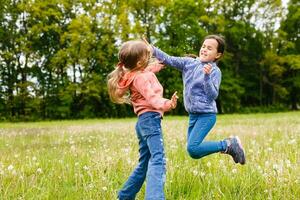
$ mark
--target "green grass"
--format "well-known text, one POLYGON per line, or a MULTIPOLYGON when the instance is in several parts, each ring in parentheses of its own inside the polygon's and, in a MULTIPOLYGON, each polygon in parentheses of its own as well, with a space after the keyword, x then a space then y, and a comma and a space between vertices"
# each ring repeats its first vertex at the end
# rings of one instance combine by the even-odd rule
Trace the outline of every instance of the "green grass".
MULTIPOLYGON (((59 121, 26 123, 0 123, 0 199, 98 199, 109 200, 116 199, 116 193, 125 181, 137 163, 138 155, 138 146, 134 128, 136 119, 59 121)), ((246 150, 247 164, 243 166, 234 164, 232 158, 223 154, 214 154, 199 160, 193 160, 186 154, 186 133, 188 122, 188 117, 166 117, 162 121, 167 162, 167 177, 165 191, 167 200, 230 199, 281 199, 300 199, 300 112, 290 112, 288 113, 236 115, 219 115, 216 125, 208 136, 208 140, 220 140, 231 135, 238 135, 241 139, 246 150)), ((144 186, 136 199, 144 199, 144 186)))

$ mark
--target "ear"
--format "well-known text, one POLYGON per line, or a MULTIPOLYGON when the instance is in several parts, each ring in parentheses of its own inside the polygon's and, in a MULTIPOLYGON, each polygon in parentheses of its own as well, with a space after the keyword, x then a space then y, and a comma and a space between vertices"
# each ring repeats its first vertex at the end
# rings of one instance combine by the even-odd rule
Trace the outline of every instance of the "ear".
POLYGON ((141 69, 145 66, 143 66, 143 62, 142 61, 138 61, 135 68, 133 69, 137 70, 141 69))
POLYGON ((216 58, 215 56, 215 60, 218 60, 222 55, 222 53, 217 53, 216 58))
POLYGON ((140 68, 142 66, 142 62, 140 61, 138 61, 136 65, 137 68, 140 68))

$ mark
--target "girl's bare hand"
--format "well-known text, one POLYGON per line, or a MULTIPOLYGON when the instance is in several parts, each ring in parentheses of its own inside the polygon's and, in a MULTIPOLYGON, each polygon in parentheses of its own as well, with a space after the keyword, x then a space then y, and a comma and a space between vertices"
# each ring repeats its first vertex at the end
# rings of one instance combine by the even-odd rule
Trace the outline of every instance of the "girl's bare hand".
POLYGON ((146 44, 149 48, 152 53, 153 51, 153 47, 152 46, 147 40, 145 36, 142 36, 142 39, 146 44))
POLYGON ((162 62, 158 60, 154 60, 152 63, 150 59, 150 62, 148 66, 158 67, 162 69, 163 68, 165 67, 165 64, 162 62))
POLYGON ((178 97, 177 95, 177 91, 172 95, 171 99, 172 103, 171 104, 171 108, 174 109, 175 109, 177 105, 177 101, 178 97))
POLYGON ((212 65, 208 63, 209 64, 204 65, 203 71, 204 69, 205 74, 210 74, 212 69, 212 65))

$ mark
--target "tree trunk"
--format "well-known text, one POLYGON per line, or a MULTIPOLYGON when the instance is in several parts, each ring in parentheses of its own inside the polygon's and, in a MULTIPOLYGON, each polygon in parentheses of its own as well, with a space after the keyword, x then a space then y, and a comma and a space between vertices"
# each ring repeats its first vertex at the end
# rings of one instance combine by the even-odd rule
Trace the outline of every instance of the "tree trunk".
POLYGON ((295 87, 292 87, 291 98, 291 107, 292 105, 291 109, 294 110, 298 110, 297 105, 297 92, 295 87))
POLYGON ((259 88, 260 86, 259 91, 259 103, 261 107, 263 103, 263 102, 262 98, 263 100, 263 79, 262 70, 260 70, 260 83, 259 88))
POLYGON ((7 85, 8 87, 7 92, 8 100, 7 105, 8 105, 9 117, 14 117, 15 115, 14 98, 13 92, 14 82, 14 78, 13 76, 14 72, 13 68, 10 64, 10 62, 6 62, 7 70, 7 85))

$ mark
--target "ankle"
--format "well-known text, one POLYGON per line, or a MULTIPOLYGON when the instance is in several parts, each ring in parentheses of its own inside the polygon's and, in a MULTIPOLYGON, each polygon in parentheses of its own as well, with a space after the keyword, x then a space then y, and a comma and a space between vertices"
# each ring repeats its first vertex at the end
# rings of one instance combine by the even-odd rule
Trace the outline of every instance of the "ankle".
POLYGON ((222 152, 227 153, 229 148, 231 144, 231 138, 227 138, 224 140, 225 146, 225 150, 222 152))

